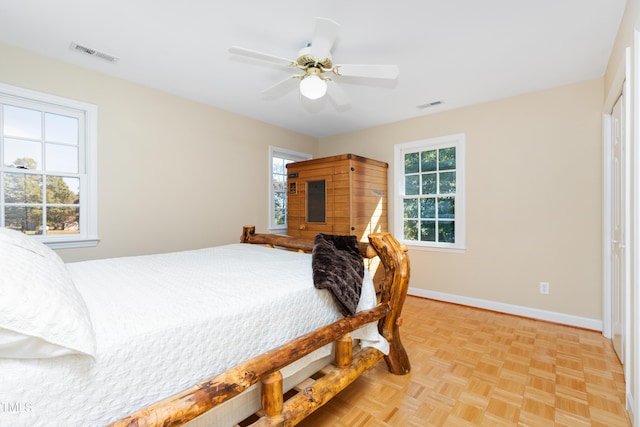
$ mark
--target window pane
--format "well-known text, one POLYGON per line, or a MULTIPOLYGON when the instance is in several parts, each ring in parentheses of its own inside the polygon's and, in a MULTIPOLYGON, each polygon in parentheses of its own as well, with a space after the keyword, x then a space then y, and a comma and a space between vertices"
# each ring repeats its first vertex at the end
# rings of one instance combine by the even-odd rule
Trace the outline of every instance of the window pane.
POLYGON ((435 204, 436 206, 435 198, 422 198, 420 201, 420 218, 435 218, 435 204))
POLYGON ((439 174, 440 183, 439 186, 439 194, 452 194, 456 192, 456 172, 443 172, 439 174))
POLYGON ((76 145, 78 144, 78 118, 70 117, 49 113, 45 113, 45 138, 47 141, 64 143, 76 145))
POLYGON ((440 221, 439 224, 438 237, 438 241, 448 243, 455 243, 455 223, 452 221, 440 221))
POLYGON ((431 171, 435 171, 437 166, 437 150, 426 151, 421 153, 421 171, 424 172, 431 171))
POLYGON ((46 234, 79 234, 80 230, 79 225, 79 207, 49 207, 47 210, 47 225, 46 234))
POLYGON ((41 175, 5 173, 4 180, 5 202, 8 203, 42 203, 42 188, 43 184, 41 175))
POLYGON ((276 174, 285 174, 285 166, 284 159, 274 157, 273 159, 272 157, 272 165, 273 173, 276 174))
POLYGON ((437 181, 435 173, 430 173, 428 174, 422 174, 422 193, 420 193, 424 195, 433 194, 437 194, 437 181))
POLYGON ((455 199, 450 197, 446 198, 439 198, 438 203, 438 218, 455 218, 455 199))
POLYGON ((57 176, 47 176, 46 180, 47 186, 47 204, 79 204, 79 193, 80 179, 78 178, 63 177, 57 176))
POLYGON ((51 171, 73 173, 78 173, 78 148, 76 147, 53 144, 46 144, 45 147, 46 171, 51 171))
POLYGON ((416 199, 405 199, 404 202, 404 218, 418 218, 418 200, 416 199))
POLYGON ((14 206, 7 206, 5 209, 5 227, 13 229, 28 234, 36 234, 36 232, 42 233, 42 208, 38 207, 14 206))
POLYGON ((42 139, 42 130, 41 113, 35 110, 6 105, 4 107, 4 122, 3 131, 6 136, 10 136, 37 139, 42 139))
POLYGON ((412 175, 408 176, 405 176, 405 194, 408 195, 418 195, 420 190, 420 182, 419 184, 420 179, 419 175, 412 175))
POLYGON ((275 212, 274 221, 276 225, 285 225, 286 223, 286 209, 275 209, 275 212))
POLYGON ((5 138, 4 141, 4 166, 11 167, 19 167, 31 170, 41 170, 42 160, 41 142, 37 142, 17 139, 5 138))
POLYGON ((419 153, 415 152, 416 153, 409 153, 405 154, 404 161, 405 165, 405 169, 404 173, 406 174, 419 172, 419 153))
POLYGON ((405 220, 404 223, 404 239, 406 240, 410 240, 417 241, 418 239, 418 221, 416 220, 405 220))
POLYGON ((456 168, 456 147, 450 147, 439 150, 439 170, 448 170, 456 168))
POLYGON ((436 237, 435 229, 436 221, 421 221, 421 228, 420 241, 428 241, 435 242, 435 235, 436 237))
POLYGON ((278 192, 274 193, 274 205, 275 209, 285 209, 286 207, 286 194, 283 192, 278 192))
POLYGON ((286 187, 286 177, 283 175, 278 175, 274 174, 272 182, 273 182, 273 190, 276 191, 285 191, 286 187))

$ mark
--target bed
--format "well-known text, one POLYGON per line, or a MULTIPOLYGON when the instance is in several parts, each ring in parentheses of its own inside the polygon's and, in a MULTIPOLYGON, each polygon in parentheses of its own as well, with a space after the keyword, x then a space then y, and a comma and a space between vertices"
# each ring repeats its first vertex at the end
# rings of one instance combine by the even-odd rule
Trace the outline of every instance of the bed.
POLYGON ((410 364, 398 332, 409 276, 409 262, 406 250, 388 232, 369 235, 369 244, 360 243, 355 250, 365 257, 379 256, 385 270, 385 282, 378 296, 366 270, 355 314, 344 315, 331 291, 314 287, 314 242, 286 236, 255 233, 255 227, 244 227, 240 243, 175 253, 106 259, 64 264, 52 250, 20 233, 2 229, 0 234, 0 425, 25 426, 51 425, 118 426, 188 425, 194 427, 236 425, 295 425, 356 379, 363 372, 384 358, 391 373, 402 375, 410 371, 410 364))

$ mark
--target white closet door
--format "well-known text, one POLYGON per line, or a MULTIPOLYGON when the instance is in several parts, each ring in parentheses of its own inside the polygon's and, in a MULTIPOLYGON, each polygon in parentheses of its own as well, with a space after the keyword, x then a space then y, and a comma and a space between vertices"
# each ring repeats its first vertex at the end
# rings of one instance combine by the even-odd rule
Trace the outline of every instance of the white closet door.
POLYGON ((611 228, 612 234, 611 259, 612 276, 611 280, 612 286, 612 338, 613 346, 620 360, 624 363, 625 334, 624 330, 625 284, 627 279, 626 250, 626 235, 627 221, 626 214, 627 204, 626 159, 627 154, 624 131, 624 99, 622 95, 614 106, 612 113, 612 125, 611 129, 612 151, 612 221, 611 228))

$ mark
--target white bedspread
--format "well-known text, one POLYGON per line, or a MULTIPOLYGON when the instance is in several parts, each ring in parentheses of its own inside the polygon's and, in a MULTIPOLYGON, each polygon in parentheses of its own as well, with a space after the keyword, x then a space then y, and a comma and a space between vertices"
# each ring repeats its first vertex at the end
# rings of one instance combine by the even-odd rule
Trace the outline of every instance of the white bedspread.
MULTIPOLYGON (((49 359, 0 359, 0 426, 103 426, 147 405, 183 390, 201 380, 222 372, 242 361, 278 346, 316 328, 342 318, 328 291, 313 288, 310 255, 244 244, 232 245, 168 254, 98 260, 66 264, 79 291, 85 299, 95 331, 97 343, 96 361, 86 356, 73 355, 49 359)), ((387 353, 387 343, 377 332, 376 324, 370 324, 356 336, 387 353)), ((367 274, 359 309, 375 306, 375 295, 370 278, 367 274)))

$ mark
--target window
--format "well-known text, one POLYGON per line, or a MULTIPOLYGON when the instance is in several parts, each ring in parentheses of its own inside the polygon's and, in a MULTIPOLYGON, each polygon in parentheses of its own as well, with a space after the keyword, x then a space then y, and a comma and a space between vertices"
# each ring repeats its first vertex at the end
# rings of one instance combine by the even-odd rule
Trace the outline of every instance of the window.
POLYGON ((0 84, 0 226, 17 230, 30 235, 54 248, 93 246, 97 243, 97 199, 96 170, 97 108, 92 105, 6 85, 0 84))
POLYGON ((283 229, 287 229, 287 172, 286 165, 293 162, 311 159, 311 155, 270 146, 269 148, 270 158, 270 178, 269 183, 270 187, 269 196, 270 210, 269 208, 270 215, 269 226, 271 230, 283 229))
POLYGON ((394 151, 396 192, 394 207, 394 232, 405 244, 428 248, 460 250, 465 249, 464 147, 464 133, 450 136, 397 144, 394 151))

